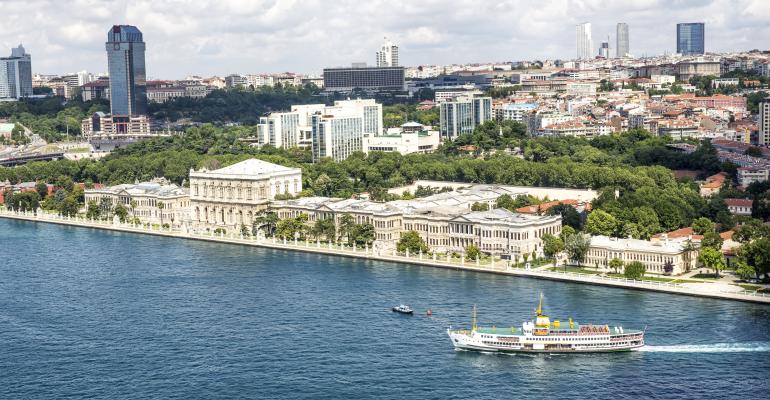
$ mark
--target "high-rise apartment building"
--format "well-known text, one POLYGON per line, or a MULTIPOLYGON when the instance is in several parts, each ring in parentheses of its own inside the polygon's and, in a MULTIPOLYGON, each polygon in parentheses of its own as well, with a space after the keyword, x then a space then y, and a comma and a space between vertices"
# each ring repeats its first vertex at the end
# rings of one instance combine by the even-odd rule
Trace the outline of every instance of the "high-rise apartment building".
POLYGON ((440 133, 443 139, 453 140, 461 134, 472 133, 475 127, 493 119, 492 106, 492 101, 491 97, 459 97, 452 100, 440 103, 440 133))
POLYGON ((759 111, 759 128, 758 145, 763 146, 770 146, 770 96, 760 101, 758 105, 759 111))
POLYGON ((628 56, 630 54, 629 41, 629 28, 627 23, 618 23, 616 27, 616 57, 620 58, 628 56))
POLYGON ((12 48, 10 57, 4 57, 0 58, 0 99, 18 99, 33 96, 31 64, 31 55, 27 53, 21 44, 16 48, 12 48))
POLYGON ((145 44, 140 30, 134 26, 126 25, 115 25, 109 30, 105 46, 108 56, 108 65, 110 81, 110 95, 111 113, 113 118, 128 117, 147 114, 145 55, 145 44))
POLYGON ((395 67, 399 66, 399 50, 398 46, 386 38, 384 44, 382 45, 380 50, 376 52, 376 67, 395 67))
POLYGON ((576 25, 576 37, 577 59, 584 60, 592 59, 595 51, 593 45, 591 29, 591 22, 587 22, 576 25))
POLYGON ((610 56, 609 37, 607 41, 601 42, 601 44, 599 50, 599 56, 609 60, 610 56))
POLYGON ((677 26, 677 53, 685 55, 697 55, 705 53, 705 23, 679 23, 677 26))

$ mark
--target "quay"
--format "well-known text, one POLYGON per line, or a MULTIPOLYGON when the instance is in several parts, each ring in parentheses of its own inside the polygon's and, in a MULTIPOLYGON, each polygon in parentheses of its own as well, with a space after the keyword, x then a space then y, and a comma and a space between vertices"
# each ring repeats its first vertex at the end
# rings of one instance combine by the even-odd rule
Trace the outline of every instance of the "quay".
POLYGON ((747 291, 732 291, 722 290, 707 283, 700 285, 685 285, 680 283, 636 280, 570 272, 515 268, 508 266, 504 260, 468 261, 419 254, 411 255, 387 254, 377 253, 369 247, 344 246, 319 242, 289 240, 273 238, 259 239, 238 234, 204 234, 185 232, 175 229, 87 219, 80 217, 66 217, 54 214, 11 211, 0 207, 0 218, 116 231, 204 241, 228 244, 252 246, 284 250, 289 250, 390 262, 495 274, 539 279, 543 279, 667 293, 757 303, 770 304, 770 294, 747 291))

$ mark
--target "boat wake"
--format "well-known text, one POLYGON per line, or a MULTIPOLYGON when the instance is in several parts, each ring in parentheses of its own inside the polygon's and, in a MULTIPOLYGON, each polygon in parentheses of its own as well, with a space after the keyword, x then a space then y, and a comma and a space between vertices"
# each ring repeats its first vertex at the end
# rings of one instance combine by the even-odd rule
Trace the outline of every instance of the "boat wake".
POLYGON ((750 352, 770 352, 770 342, 741 342, 737 343, 722 343, 695 345, 675 345, 661 346, 647 345, 637 350, 643 352, 657 352, 680 353, 727 353, 750 352))

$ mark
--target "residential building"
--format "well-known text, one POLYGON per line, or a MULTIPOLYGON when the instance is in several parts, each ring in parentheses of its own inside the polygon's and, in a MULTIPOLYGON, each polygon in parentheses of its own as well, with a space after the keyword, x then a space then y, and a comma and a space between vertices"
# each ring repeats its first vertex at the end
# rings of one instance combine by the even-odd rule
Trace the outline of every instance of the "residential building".
POLYGON ((373 92, 382 91, 395 91, 399 92, 405 90, 404 68, 396 66, 386 67, 371 67, 360 66, 356 67, 325 68, 323 71, 323 81, 324 90, 330 92, 350 92, 354 90, 361 90, 373 92))
POLYGON ((181 226, 189 217, 190 197, 188 189, 170 183, 164 178, 157 178, 151 181, 131 184, 125 184, 109 187, 90 189, 85 189, 85 204, 94 203, 99 207, 101 212, 105 214, 112 213, 116 205, 122 205, 128 212, 128 216, 138 218, 142 223, 159 224, 168 224, 175 227, 181 226))
POLYGON ((376 67, 399 67, 399 53, 398 46, 386 38, 384 44, 382 45, 380 50, 376 52, 376 67))
POLYGON ((630 56, 629 37, 629 28, 627 23, 621 23, 623 22, 617 24, 616 29, 616 58, 622 58, 630 56))
POLYGON ((700 196, 707 197, 712 195, 718 193, 724 184, 728 174, 721 172, 714 175, 708 177, 704 182, 700 184, 700 196))
POLYGON ((711 82, 711 87, 713 88, 717 88, 733 86, 735 87, 739 86, 739 79, 737 78, 716 78, 718 79, 713 79, 711 82))
POLYGON ((545 136, 566 136, 592 138, 599 135, 598 130, 596 126, 591 126, 584 124, 581 120, 574 119, 566 122, 551 124, 543 127, 540 133, 545 136))
POLYGON ((601 42, 599 50, 599 56, 603 58, 608 59, 610 58, 610 55, 609 38, 608 41, 601 42))
POLYGON ((439 104, 440 124, 440 132, 443 139, 448 139, 452 140, 461 134, 472 133, 476 126, 483 124, 485 122, 492 120, 492 101, 491 97, 461 97, 450 101, 446 101, 439 104))
POLYGON ((752 212, 753 202, 751 199, 731 198, 725 198, 724 201, 730 213, 734 215, 751 216, 752 212))
POLYGON ((594 51, 592 37, 591 26, 591 22, 587 22, 576 25, 576 37, 577 59, 582 60, 589 60, 594 58, 594 51))
POLYGON ((673 240, 667 239, 652 241, 618 238, 603 236, 591 236, 591 243, 583 264, 588 267, 597 269, 601 271, 612 272, 609 264, 612 259, 618 258, 626 264, 637 261, 641 262, 645 267, 646 273, 665 274, 665 264, 670 263, 673 268, 670 274, 677 275, 690 271, 696 267, 698 254, 696 242, 690 248, 686 239, 673 240))
POLYGON ((705 23, 679 23, 677 26, 677 53, 684 55, 700 55, 705 53, 705 23))
POLYGON ((436 103, 440 103, 444 101, 448 101, 458 97, 469 97, 482 96, 483 92, 470 85, 470 87, 461 89, 450 89, 436 90, 434 93, 434 100, 436 103))
POLYGON ((83 101, 90 101, 98 99, 109 99, 109 79, 99 79, 94 81, 87 83, 81 86, 81 97, 83 101))
POLYGON ((770 168, 764 167, 742 167, 738 169, 738 184, 745 187, 750 185, 755 182, 764 182, 770 179, 770 168))
POLYGON ((114 118, 127 118, 139 115, 146 115, 147 111, 146 84, 145 57, 145 44, 140 30, 134 26, 126 25, 115 25, 107 34, 108 39, 105 45, 108 56, 111 113, 114 118))
POLYGON ((16 48, 12 48, 10 57, 0 57, 0 100, 5 99, 18 99, 33 96, 31 64, 31 55, 29 55, 21 44, 16 48))
POLYGON ((523 122, 526 116, 534 111, 537 107, 537 103, 506 103, 495 109, 495 116, 496 120, 501 121, 509 120, 512 121, 523 122))
POLYGON ((241 225, 250 227, 256 214, 267 207, 269 202, 280 196, 295 196, 302 191, 302 171, 298 168, 290 168, 255 159, 249 159, 230 166, 210 171, 204 168, 198 171, 191 169, 189 174, 190 184, 190 211, 191 229, 198 231, 212 231, 217 228, 228 230, 240 229, 241 225))
POLYGON ((759 119, 758 123, 759 127, 758 141, 758 145, 763 146, 770 146, 770 97, 761 100, 758 104, 759 114, 759 119))

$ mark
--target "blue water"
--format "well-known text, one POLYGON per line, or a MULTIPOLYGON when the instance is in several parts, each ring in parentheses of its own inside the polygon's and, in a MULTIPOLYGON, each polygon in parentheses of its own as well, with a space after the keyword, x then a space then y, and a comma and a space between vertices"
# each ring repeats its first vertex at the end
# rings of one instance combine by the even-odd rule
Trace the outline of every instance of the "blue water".
POLYGON ((403 399, 589 398, 604 399, 765 398, 770 391, 770 306, 429 268, 271 250, 41 224, 0 219, 0 399, 75 398, 173 398, 177 399, 248 398, 325 399, 352 398, 403 399), (647 328, 648 351, 617 354, 577 355, 496 355, 454 351, 444 331, 448 325, 468 325, 473 303, 478 304, 480 324, 505 327, 531 317, 539 291, 545 292, 548 313, 579 321, 647 328), (393 314, 388 307, 401 301, 410 304, 421 314, 411 317, 393 314), (428 307, 434 311, 433 318, 422 315, 428 307))

